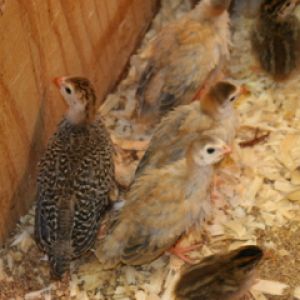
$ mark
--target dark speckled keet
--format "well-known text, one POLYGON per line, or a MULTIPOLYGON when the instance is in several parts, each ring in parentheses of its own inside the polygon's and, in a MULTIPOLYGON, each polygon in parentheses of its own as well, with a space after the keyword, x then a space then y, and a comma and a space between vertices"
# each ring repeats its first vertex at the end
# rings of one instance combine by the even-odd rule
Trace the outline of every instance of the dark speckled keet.
POLYGON ((256 246, 245 246, 235 250, 234 250, 224 254, 218 254, 210 256, 206 258, 198 264, 186 267, 183 271, 180 278, 177 283, 174 291, 176 300, 240 300, 245 294, 254 282, 255 278, 255 269, 257 265, 261 260, 263 256, 263 250, 256 246))
POLYGON ((297 0, 265 0, 261 5, 259 15, 251 35, 252 47, 255 54, 263 70, 270 74, 275 80, 282 80, 286 79, 299 67, 300 49, 300 22, 293 14, 294 9, 299 1, 297 0))
POLYGON ((96 98, 94 90, 89 81, 84 78, 74 77, 62 77, 55 80, 61 93, 69 106, 67 113, 49 143, 46 151, 39 164, 38 185, 35 224, 35 238, 41 249, 48 254, 52 276, 59 279, 68 269, 70 260, 79 256, 91 248, 94 244, 101 220, 111 204, 110 193, 114 185, 114 166, 112 156, 112 145, 107 131, 102 121, 96 119, 96 98))

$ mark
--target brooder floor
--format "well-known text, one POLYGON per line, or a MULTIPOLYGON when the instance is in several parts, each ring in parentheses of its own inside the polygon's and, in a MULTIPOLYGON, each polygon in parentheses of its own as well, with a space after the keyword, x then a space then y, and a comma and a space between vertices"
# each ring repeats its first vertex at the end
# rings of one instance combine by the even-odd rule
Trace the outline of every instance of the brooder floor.
MULTIPOLYGON (((254 299, 300 299, 300 220, 299 216, 300 192, 300 76, 280 84, 274 82, 258 69, 250 50, 249 33, 253 20, 237 16, 233 22, 233 45, 231 61, 229 65, 229 77, 245 87, 246 92, 237 100, 236 109, 240 116, 240 129, 236 138, 232 158, 224 160, 219 169, 224 181, 219 190, 220 200, 215 209, 214 218, 206 227, 204 236, 193 232, 181 242, 187 244, 202 240, 204 244, 200 250, 194 252, 190 255, 196 259, 225 249, 230 249, 246 244, 259 244, 266 250, 265 260, 259 269, 259 282, 251 291, 254 299)), ((129 299, 148 300, 171 299, 172 287, 182 263, 177 258, 165 255, 149 265, 141 267, 124 266, 111 271, 103 270, 92 252, 71 264, 71 276, 66 278, 60 283, 50 281, 47 261, 43 260, 43 254, 37 248, 32 237, 33 231, 33 210, 22 218, 14 235, 9 240, 5 249, 0 250, 0 299, 104 299, 125 300, 129 299)), ((118 178, 125 185, 130 181, 138 159, 143 155, 144 143, 150 136, 138 134, 129 117, 135 105, 134 93, 138 76, 143 66, 147 50, 147 44, 161 25, 184 13, 189 7, 183 0, 163 0, 162 9, 155 19, 138 53, 132 57, 130 70, 127 78, 122 81, 114 94, 109 95, 100 110, 115 141, 120 147, 117 169, 118 178), (139 149, 135 154, 125 149, 133 147, 139 149)))

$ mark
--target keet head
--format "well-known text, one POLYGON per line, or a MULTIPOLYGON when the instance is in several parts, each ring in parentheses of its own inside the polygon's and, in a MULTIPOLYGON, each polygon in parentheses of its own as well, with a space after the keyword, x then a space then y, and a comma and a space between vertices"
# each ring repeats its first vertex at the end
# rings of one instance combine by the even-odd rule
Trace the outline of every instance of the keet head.
POLYGON ((223 108, 231 107, 231 103, 237 98, 240 92, 240 90, 237 86, 230 82, 226 81, 220 81, 210 88, 209 92, 205 96, 201 102, 201 106, 203 111, 208 114, 213 116, 217 116, 216 114, 220 113, 225 109, 223 108))
POLYGON ((239 285, 241 290, 244 289, 249 289, 255 282, 256 267, 261 261, 263 257, 263 251, 260 247, 253 245, 248 246, 241 247, 237 249, 230 252, 224 256, 224 261, 227 261, 227 264, 223 266, 225 266, 224 272, 229 274, 230 276, 228 277, 227 284, 229 287, 231 282, 237 282, 239 285))
POLYGON ((66 117, 70 122, 75 124, 92 121, 94 119, 96 111, 96 98, 94 89, 92 85, 88 79, 81 77, 58 77, 54 79, 54 82, 59 89, 59 90, 69 107, 66 117))
POLYGON ((263 257, 263 250, 259 247, 255 245, 250 245, 248 246, 240 247, 239 249, 235 250, 230 254, 232 262, 235 267, 242 272, 246 274, 252 271, 261 260, 263 257))
POLYGON ((193 142, 190 147, 189 152, 191 158, 197 165, 201 166, 214 164, 218 162, 227 154, 231 152, 231 150, 229 146, 225 144, 225 142, 220 139, 216 137, 208 136, 203 136, 198 140, 193 142))
POLYGON ((221 81, 217 83, 210 89, 209 93, 212 98, 221 106, 225 105, 228 103, 232 102, 236 99, 239 94, 239 90, 237 86, 227 81, 221 81))
POLYGON ((206 299, 242 299, 242 296, 246 294, 249 289, 255 282, 255 273, 257 264, 263 259, 263 250, 257 246, 250 246, 244 246, 234 250, 224 253, 217 254, 206 257, 198 264, 185 267, 179 280, 176 285, 175 290, 176 299, 192 299, 189 297, 193 295, 202 300, 202 295, 206 295, 206 299))

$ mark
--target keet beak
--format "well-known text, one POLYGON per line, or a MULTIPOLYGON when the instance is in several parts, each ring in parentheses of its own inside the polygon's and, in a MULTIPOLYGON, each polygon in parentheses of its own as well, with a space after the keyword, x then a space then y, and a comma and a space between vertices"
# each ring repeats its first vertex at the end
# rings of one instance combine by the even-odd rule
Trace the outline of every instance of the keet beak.
POLYGON ((225 145, 223 149, 223 153, 226 154, 228 154, 232 152, 231 146, 230 148, 228 145, 225 145))
POLYGON ((64 79, 64 77, 55 77, 53 80, 54 84, 59 88, 60 88, 62 83, 64 79))

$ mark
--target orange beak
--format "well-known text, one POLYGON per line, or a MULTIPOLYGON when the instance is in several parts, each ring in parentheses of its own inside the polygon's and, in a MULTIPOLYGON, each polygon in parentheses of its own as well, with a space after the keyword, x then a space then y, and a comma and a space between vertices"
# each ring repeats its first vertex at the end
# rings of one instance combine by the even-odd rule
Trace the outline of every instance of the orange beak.
POLYGON ((60 88, 62 83, 64 79, 63 77, 55 77, 53 80, 54 84, 59 88, 60 88))
POLYGON ((232 152, 231 146, 230 148, 228 145, 225 145, 223 149, 223 153, 226 154, 228 154, 232 152))

